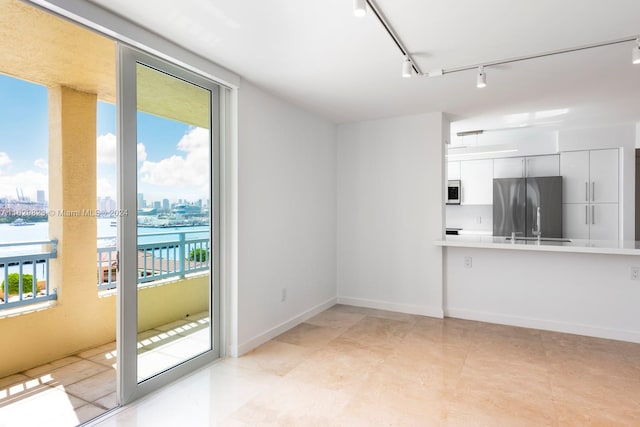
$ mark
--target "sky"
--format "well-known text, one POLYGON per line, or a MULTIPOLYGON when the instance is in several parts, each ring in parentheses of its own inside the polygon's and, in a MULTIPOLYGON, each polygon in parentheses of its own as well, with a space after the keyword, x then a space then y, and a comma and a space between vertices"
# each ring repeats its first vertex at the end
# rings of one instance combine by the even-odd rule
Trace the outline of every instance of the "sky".
MULTIPOLYGON (((186 124, 144 113, 138 112, 138 184, 137 193, 143 193, 147 204, 167 198, 172 202, 182 199, 195 202, 199 199, 207 200, 209 189, 208 181, 209 131, 186 124)), ((40 85, 29 83, 0 74, 0 198, 8 197, 15 200, 17 187, 28 197, 36 201, 36 190, 44 190, 48 201, 48 138, 47 89, 40 85)), ((99 101, 97 107, 97 197, 110 197, 116 200, 116 112, 115 105, 99 101)))

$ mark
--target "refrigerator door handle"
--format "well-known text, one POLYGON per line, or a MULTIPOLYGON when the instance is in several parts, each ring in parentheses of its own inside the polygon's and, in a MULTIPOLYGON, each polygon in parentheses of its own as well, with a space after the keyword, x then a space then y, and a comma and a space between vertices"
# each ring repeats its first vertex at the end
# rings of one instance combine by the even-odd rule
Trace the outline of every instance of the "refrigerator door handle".
POLYGON ((592 199, 590 200, 595 201, 595 181, 592 181, 592 199))
POLYGON ((595 225, 595 205, 592 205, 591 208, 592 208, 591 210, 591 214, 592 224, 595 225))

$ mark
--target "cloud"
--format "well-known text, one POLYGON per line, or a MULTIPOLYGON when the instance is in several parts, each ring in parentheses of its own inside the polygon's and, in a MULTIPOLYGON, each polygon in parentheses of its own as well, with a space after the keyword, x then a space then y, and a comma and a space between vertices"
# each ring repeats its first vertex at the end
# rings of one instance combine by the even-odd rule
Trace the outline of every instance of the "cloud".
POLYGON ((6 152, 0 152, 0 168, 8 165, 12 162, 10 158, 6 152))
POLYGON ((36 200, 36 190, 43 190, 48 193, 48 174, 31 170, 28 170, 11 175, 0 175, 0 197, 8 197, 14 199, 16 198, 16 190, 17 188, 21 189, 25 196, 30 198, 32 200, 36 200))
MULTIPOLYGON (((98 163, 108 164, 112 164, 116 163, 117 157, 117 140, 116 136, 108 132, 107 134, 98 136, 97 141, 97 159, 98 163)), ((147 159, 147 155, 145 147, 143 143, 137 143, 137 159, 139 163, 147 159)))
POLYGON ((33 162, 35 166, 45 170, 48 170, 48 163, 46 160, 42 159, 37 159, 33 162))
POLYGON ((97 137, 97 159, 98 163, 112 164, 116 162, 116 142, 117 144, 116 136, 110 133, 105 134, 107 135, 101 135, 97 137))
POLYGON ((138 143, 137 146, 137 160, 138 162, 142 162, 146 160, 147 156, 145 145, 142 143, 138 143))
POLYGON ((208 189, 209 177, 209 130, 201 128, 191 128, 181 139, 177 145, 178 150, 185 152, 187 156, 174 155, 158 162, 144 161, 140 169, 140 173, 142 182, 160 186, 199 186, 208 189))
POLYGON ((111 181, 105 178, 100 178, 97 182, 97 196, 103 198, 108 196, 115 200, 116 198, 116 192, 114 187, 111 181))

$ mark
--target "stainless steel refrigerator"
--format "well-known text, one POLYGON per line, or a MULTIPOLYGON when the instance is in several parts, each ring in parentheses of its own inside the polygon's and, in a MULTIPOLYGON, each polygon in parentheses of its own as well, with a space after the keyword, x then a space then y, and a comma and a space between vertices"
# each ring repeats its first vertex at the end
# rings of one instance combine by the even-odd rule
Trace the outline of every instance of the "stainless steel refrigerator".
POLYGON ((511 236, 514 231, 517 237, 536 237, 539 231, 542 238, 563 238, 562 221, 562 176, 553 176, 551 177, 521 178, 505 178, 493 180, 493 236, 511 236))

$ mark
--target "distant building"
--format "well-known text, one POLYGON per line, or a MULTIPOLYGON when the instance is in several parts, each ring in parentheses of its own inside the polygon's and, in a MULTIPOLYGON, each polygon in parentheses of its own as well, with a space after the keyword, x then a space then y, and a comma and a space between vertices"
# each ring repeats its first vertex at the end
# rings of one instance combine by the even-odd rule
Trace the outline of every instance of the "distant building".
POLYGON ((97 209, 100 211, 104 212, 115 211, 117 205, 115 200, 111 199, 112 198, 108 196, 104 198, 98 197, 97 202, 97 209))
POLYGON ((160 201, 154 201, 153 204, 153 208, 157 210, 159 210, 163 207, 162 206, 160 201))
POLYGON ((165 198, 162 202, 162 209, 166 211, 169 211, 170 209, 170 204, 169 200, 165 198))
POLYGON ((146 207, 146 203, 144 199, 143 193, 138 193, 137 195, 138 209, 141 209, 146 207))
POLYGON ((43 190, 37 190, 37 203, 41 204, 45 204, 45 191, 43 190))

